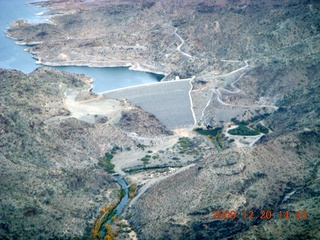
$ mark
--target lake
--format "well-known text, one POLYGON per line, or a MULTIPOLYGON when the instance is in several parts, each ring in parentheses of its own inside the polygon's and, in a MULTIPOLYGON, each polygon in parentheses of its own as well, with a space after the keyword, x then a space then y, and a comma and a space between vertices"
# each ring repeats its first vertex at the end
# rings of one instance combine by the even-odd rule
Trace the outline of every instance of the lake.
POLYGON ((84 74, 93 78, 94 79, 93 86, 93 91, 97 93, 105 92, 105 91, 117 89, 132 86, 151 83, 160 81, 164 77, 161 75, 145 72, 129 70, 127 67, 106 67, 102 68, 98 67, 86 67, 70 66, 66 67, 64 66, 62 67, 53 67, 56 69, 73 73, 84 74))
MULTIPOLYGON (((0 68, 9 69, 16 69, 26 73, 30 73, 40 66, 35 63, 35 60, 31 55, 24 50, 28 47, 15 44, 15 41, 6 37, 4 31, 8 26, 9 22, 20 19, 28 20, 29 23, 34 23, 45 22, 45 19, 49 16, 43 15, 36 15, 37 13, 46 11, 46 8, 26 6, 31 0, 12 0, 8 1, 4 0, 0 0, 0 7, 1 11, 0 20, 0 26, 1 30, 0 39, 0 68)), ((90 67, 68 66, 64 66, 62 67, 53 67, 56 69, 73 73, 84 74, 94 79, 93 86, 93 91, 97 93, 120 88, 157 82, 163 78, 163 75, 156 74, 138 71, 132 71, 125 67, 90 67)))

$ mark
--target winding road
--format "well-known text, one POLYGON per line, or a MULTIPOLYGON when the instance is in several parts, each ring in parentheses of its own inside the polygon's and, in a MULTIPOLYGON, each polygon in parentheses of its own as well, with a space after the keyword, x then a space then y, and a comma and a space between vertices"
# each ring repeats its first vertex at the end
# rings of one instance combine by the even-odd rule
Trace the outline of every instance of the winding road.
MULTIPOLYGON (((231 91, 224 88, 220 87, 217 88, 212 90, 212 94, 210 98, 202 112, 202 115, 200 120, 201 122, 203 118, 206 110, 209 106, 213 98, 213 94, 216 94, 217 98, 217 101, 221 104, 225 106, 232 107, 248 108, 253 107, 261 107, 271 108, 277 111, 278 107, 271 105, 248 105, 232 104, 224 102, 221 98, 222 94, 220 90, 227 92, 230 94, 235 94, 241 92, 242 90, 237 88, 234 84, 240 80, 247 72, 248 71, 245 71, 234 81, 229 85, 233 88, 237 90, 231 91)), ((221 78, 230 76, 244 70, 248 70, 251 68, 248 63, 247 61, 244 61, 245 64, 246 65, 229 73, 221 75, 216 76, 216 78, 221 78)), ((228 61, 233 62, 233 60, 225 60, 223 61, 228 61)), ((235 60, 234 60, 234 62, 239 62, 235 60)))
POLYGON ((188 58, 189 58, 193 57, 189 54, 182 51, 181 49, 182 45, 186 42, 184 40, 177 32, 178 29, 176 28, 174 28, 174 34, 178 37, 181 42, 181 43, 177 48, 178 51, 184 56, 188 58))
POLYGON ((221 100, 221 91, 220 93, 219 89, 215 89, 212 91, 216 93, 218 102, 226 106, 235 107, 247 108, 254 107, 260 107, 273 108, 275 110, 279 109, 278 108, 278 107, 271 105, 242 105, 232 104, 226 103, 221 100))

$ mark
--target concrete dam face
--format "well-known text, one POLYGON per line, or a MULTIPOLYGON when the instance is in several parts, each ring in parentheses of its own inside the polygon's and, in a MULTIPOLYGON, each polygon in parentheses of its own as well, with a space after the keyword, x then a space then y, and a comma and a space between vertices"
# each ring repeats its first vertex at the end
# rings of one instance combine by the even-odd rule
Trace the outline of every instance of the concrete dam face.
POLYGON ((191 127, 194 123, 194 119, 192 114, 190 100, 189 96, 190 86, 189 80, 179 80, 177 81, 163 82, 132 87, 109 91, 102 94, 109 98, 122 99, 127 99, 134 104, 140 107, 144 110, 155 115, 158 119, 170 129, 174 129, 184 127, 191 127))

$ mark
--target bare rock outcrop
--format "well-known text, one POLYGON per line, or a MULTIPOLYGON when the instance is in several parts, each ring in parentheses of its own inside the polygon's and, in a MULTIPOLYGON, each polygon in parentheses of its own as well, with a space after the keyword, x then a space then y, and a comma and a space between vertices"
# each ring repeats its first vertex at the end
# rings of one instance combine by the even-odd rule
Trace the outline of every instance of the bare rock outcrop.
POLYGON ((144 112, 141 108, 137 107, 135 107, 135 108, 123 111, 120 119, 116 126, 120 127, 123 130, 128 132, 135 133, 139 136, 149 137, 153 137, 155 136, 159 137, 164 136, 171 135, 174 133, 170 130, 163 124, 152 114, 144 112))

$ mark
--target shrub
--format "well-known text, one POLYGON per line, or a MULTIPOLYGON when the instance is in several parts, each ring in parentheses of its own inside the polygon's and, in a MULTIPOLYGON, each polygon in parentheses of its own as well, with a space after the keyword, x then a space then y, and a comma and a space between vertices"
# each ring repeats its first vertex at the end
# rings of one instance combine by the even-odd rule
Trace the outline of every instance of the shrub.
POLYGON ((235 117, 236 118, 232 118, 231 121, 238 125, 248 125, 249 123, 249 121, 242 120, 240 121, 235 117))
POLYGON ((138 143, 137 146, 137 147, 142 149, 143 150, 148 146, 138 143))
POLYGON ((264 126, 263 125, 259 123, 258 125, 257 123, 256 130, 258 131, 265 134, 269 133, 269 129, 264 126))
POLYGON ((106 231, 106 235, 104 239, 109 240, 113 240, 114 238, 114 232, 113 234, 112 229, 110 225, 108 224, 106 224, 105 227, 106 231))
POLYGON ((111 161, 113 159, 114 155, 110 153, 106 153, 105 156, 105 160, 107 161, 111 161))
POLYGON ((178 140, 178 144, 179 144, 181 148, 185 148, 189 147, 192 143, 191 139, 187 137, 180 137, 178 140))
POLYGON ((150 163, 150 160, 151 156, 149 155, 145 155, 142 159, 141 157, 141 161, 146 165, 150 163))
POLYGON ((111 154, 116 154, 118 150, 122 151, 122 147, 120 147, 116 145, 114 146, 113 147, 111 151, 111 154))
POLYGON ((179 137, 178 143, 175 145, 178 149, 180 154, 186 154, 191 155, 195 154, 198 155, 197 144, 196 142, 187 137, 181 137, 180 139, 179 137))
POLYGON ((154 159, 159 159, 159 155, 155 155, 151 157, 154 159))
POLYGON ((135 183, 131 183, 129 187, 129 189, 128 194, 130 199, 132 199, 134 196, 135 192, 137 188, 137 185, 135 183))
POLYGON ((200 128, 195 129, 195 131, 202 135, 208 136, 212 136, 214 137, 223 129, 219 127, 209 130, 207 130, 200 128))
POLYGON ((99 161, 98 164, 99 166, 109 173, 114 173, 114 167, 115 165, 110 161, 112 160, 114 156, 110 153, 106 153, 104 157, 103 158, 99 158, 98 161, 99 161))
POLYGON ((251 136, 257 135, 261 134, 257 131, 249 128, 243 125, 239 125, 238 127, 230 130, 228 130, 228 133, 232 135, 251 136))

